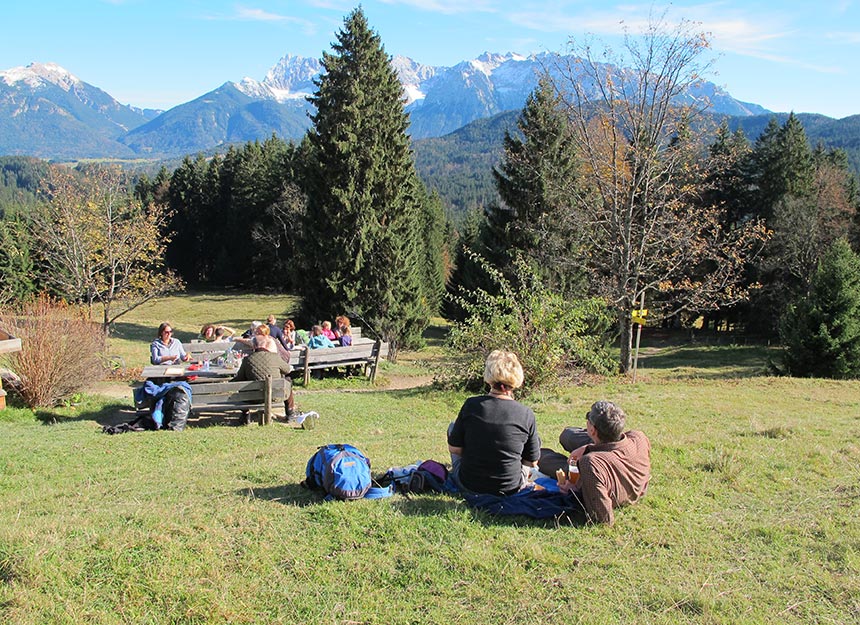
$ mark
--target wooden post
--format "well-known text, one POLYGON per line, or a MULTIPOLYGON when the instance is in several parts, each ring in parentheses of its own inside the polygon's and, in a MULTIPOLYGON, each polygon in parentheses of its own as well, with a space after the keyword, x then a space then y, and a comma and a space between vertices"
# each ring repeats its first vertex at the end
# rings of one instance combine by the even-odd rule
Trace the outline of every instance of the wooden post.
MULTIPOLYGON (((22 344, 21 339, 15 338, 0 329, 0 353, 8 353, 20 351, 22 350, 22 344)), ((2 380, 0 380, 0 410, 4 410, 6 407, 6 392, 2 387, 2 380)))
POLYGON ((271 374, 266 376, 264 391, 264 403, 265 405, 263 414, 262 425, 270 425, 272 422, 272 378, 271 374))
POLYGON ((375 382, 375 378, 381 353, 381 340, 377 339, 374 344, 373 361, 370 378, 371 383, 375 382))
MULTIPOLYGON (((640 343, 642 328, 643 324, 639 323, 637 330, 634 356, 633 375, 632 383, 636 382, 638 366, 638 360, 640 343)), ((645 311, 645 293, 643 289, 641 298, 640 311, 645 311)), ((639 314, 645 314, 643 312, 639 314)))
POLYGON ((304 369, 303 384, 306 388, 309 384, 310 378, 309 357, 310 353, 310 349, 306 347, 304 350, 304 369))

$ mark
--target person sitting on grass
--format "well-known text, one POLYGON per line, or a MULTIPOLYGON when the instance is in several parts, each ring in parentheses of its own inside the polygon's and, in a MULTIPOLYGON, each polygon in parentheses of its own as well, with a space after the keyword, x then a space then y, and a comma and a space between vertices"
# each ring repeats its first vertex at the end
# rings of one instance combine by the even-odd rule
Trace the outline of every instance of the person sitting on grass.
MULTIPOLYGON (((261 333, 254 336, 251 342, 254 351, 250 355, 243 359, 238 371, 231 381, 261 381, 266 379, 267 375, 275 379, 285 376, 287 385, 285 405, 287 422, 294 421, 298 415, 295 409, 295 403, 291 380, 289 375, 292 371, 291 365, 279 356, 276 342, 268 335, 261 333)), ((243 412, 245 424, 250 423, 250 416, 249 412, 243 412)))
POLYGON ((540 440, 537 433, 535 416, 532 410, 514 399, 513 391, 522 385, 524 378, 522 367, 515 353, 495 349, 485 361, 484 380, 490 387, 488 394, 468 398, 461 408, 456 420, 449 426, 447 439, 452 462, 451 480, 463 494, 479 493, 506 496, 517 492, 526 486, 529 468, 535 466, 540 455, 540 440))
POLYGON ((577 465, 580 479, 572 487, 569 481, 562 485, 562 491, 572 491, 579 497, 588 518, 593 522, 612 524, 614 520, 614 508, 638 501, 645 493, 651 475, 650 458, 650 441, 643 432, 633 430, 625 432, 626 416, 622 409, 609 401, 598 401, 593 404, 586 415, 586 428, 569 427, 562 431, 559 440, 563 448, 570 452, 569 456, 547 449, 542 449, 538 465, 541 472, 553 476, 558 468, 567 472, 568 465, 577 465))
POLYGON ((190 356, 186 353, 182 344, 179 340, 173 337, 173 332, 171 324, 164 322, 158 327, 158 338, 151 343, 151 364, 156 365, 169 364, 176 364, 182 361, 186 362, 190 360, 190 356))
POLYGON ((335 344, 324 334, 323 326, 319 325, 314 325, 312 328, 311 336, 308 341, 307 346, 309 349, 328 348, 334 348, 335 344))

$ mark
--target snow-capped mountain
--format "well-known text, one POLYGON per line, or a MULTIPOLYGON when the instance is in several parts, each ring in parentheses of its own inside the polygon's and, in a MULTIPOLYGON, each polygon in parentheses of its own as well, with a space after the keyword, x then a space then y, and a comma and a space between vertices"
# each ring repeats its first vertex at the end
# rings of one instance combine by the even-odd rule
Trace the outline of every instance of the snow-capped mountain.
POLYGON ((55 158, 71 158, 109 156, 134 156, 115 139, 158 115, 159 111, 147 111, 121 104, 102 90, 83 81, 60 66, 52 63, 34 63, 25 67, 17 67, 0 72, 0 154, 19 154, 55 158))
MULTIPOLYGON (((310 125, 308 96, 315 92, 314 81, 323 69, 320 60, 287 55, 280 59, 261 81, 251 78, 225 83, 217 89, 160 114, 119 104, 110 95, 84 82, 56 64, 36 64, 0 72, 0 154, 24 154, 56 158, 107 156, 179 156, 228 144, 268 138, 274 133, 285 139, 299 139, 310 125)), ((552 72, 558 61, 567 59, 549 54, 531 55, 484 53, 480 57, 449 67, 426 66, 400 55, 390 60, 403 86, 404 103, 410 116, 410 134, 416 139, 445 135, 476 120, 522 108, 544 70, 552 72)), ((717 114, 748 115, 767 113, 761 106, 735 101, 729 94, 711 83, 706 83, 687 98, 708 98, 717 114)))

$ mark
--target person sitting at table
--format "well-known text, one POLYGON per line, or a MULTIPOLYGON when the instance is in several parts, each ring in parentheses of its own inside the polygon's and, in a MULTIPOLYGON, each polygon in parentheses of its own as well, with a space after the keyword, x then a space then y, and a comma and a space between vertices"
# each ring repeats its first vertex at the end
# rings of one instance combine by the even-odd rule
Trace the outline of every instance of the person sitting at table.
MULTIPOLYGON (((250 338, 241 338, 236 339, 237 342, 243 344, 252 349, 253 349, 253 339, 257 337, 267 336, 271 337, 269 325, 256 322, 259 325, 256 325, 253 330, 253 336, 250 338)), ((290 350, 278 342, 275 342, 277 354, 286 362, 290 364, 291 358, 290 350)))
MULTIPOLYGON (((278 355, 277 343, 268 335, 261 333, 255 336, 251 341, 254 350, 252 354, 243 359, 238 371, 231 381, 256 381, 265 380, 267 375, 274 379, 285 376, 287 385, 285 405, 287 421, 295 420, 298 414, 295 408, 295 403, 291 380, 289 375, 292 371, 292 366, 278 355)), ((250 423, 250 416, 249 412, 243 412, 245 423, 250 423)))
POLYGON ((176 364, 182 361, 186 362, 190 360, 190 356, 186 353, 182 344, 179 340, 173 337, 173 331, 170 323, 162 322, 158 329, 158 338, 151 343, 151 364, 155 365, 170 364, 176 364))
POLYGON ((352 345, 351 323, 348 317, 342 315, 335 318, 336 327, 335 334, 340 343, 341 346, 348 346, 352 345))
POLYGON ((252 339, 255 334, 255 331, 259 326, 264 325, 259 321, 252 321, 248 330, 244 331, 241 336, 241 338, 252 339))
POLYGON ((294 348, 296 344, 296 330, 295 325, 292 319, 287 319, 284 324, 284 331, 285 339, 290 349, 294 348))
POLYGON ((267 318, 267 324, 266 324, 270 331, 270 336, 278 342, 285 350, 289 350, 290 348, 286 340, 283 330, 277 325, 275 316, 270 314, 267 318))
POLYGON ((312 334, 308 341, 307 346, 309 349, 328 348, 334 348, 335 344, 324 334, 323 326, 319 325, 314 325, 312 328, 312 334))
POLYGON ((322 330, 322 334, 331 341, 333 342, 337 340, 337 336, 332 329, 332 325, 331 322, 326 320, 322 322, 321 326, 322 330))
POLYGON ((236 333, 234 329, 222 325, 206 324, 201 329, 199 338, 207 342, 226 340, 235 335, 236 333))

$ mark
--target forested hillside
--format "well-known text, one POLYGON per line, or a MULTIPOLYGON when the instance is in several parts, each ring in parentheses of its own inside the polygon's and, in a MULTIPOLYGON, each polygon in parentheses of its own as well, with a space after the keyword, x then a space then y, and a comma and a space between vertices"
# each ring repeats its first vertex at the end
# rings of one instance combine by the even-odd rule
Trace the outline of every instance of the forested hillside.
MULTIPOLYGON (((509 111, 491 118, 474 122, 446 136, 415 141, 413 145, 418 172, 428 187, 437 191, 447 207, 455 212, 462 212, 473 206, 482 206, 496 202, 498 198, 493 182, 492 168, 500 162, 504 132, 515 127, 518 111, 509 111)), ((838 120, 815 114, 797 114, 797 118, 802 124, 813 149, 820 141, 827 149, 843 149, 853 172, 860 177, 860 115, 838 120)), ((789 115, 785 113, 778 114, 728 118, 730 130, 741 129, 750 142, 756 141, 773 117, 780 124, 785 123, 789 115)), ((720 119, 714 117, 714 128, 719 125, 720 119)))

